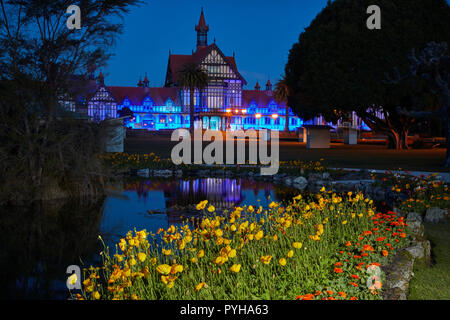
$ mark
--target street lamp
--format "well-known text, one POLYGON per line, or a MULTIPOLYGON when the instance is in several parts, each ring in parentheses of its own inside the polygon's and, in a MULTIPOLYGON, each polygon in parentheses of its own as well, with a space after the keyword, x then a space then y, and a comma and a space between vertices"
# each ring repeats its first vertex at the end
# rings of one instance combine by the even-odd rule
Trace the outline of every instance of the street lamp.
POLYGON ((257 119, 257 128, 259 131, 259 121, 261 120, 259 120, 262 116, 262 115, 258 113, 258 114, 255 115, 255 116, 257 119))

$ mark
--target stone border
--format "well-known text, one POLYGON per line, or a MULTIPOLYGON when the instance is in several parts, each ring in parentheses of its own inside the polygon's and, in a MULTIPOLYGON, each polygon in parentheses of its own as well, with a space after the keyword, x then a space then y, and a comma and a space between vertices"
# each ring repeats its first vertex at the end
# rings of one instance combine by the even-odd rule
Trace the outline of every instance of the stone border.
POLYGON ((422 222, 422 218, 418 213, 412 212, 407 215, 406 222, 411 232, 410 239, 411 241, 409 246, 398 251, 389 265, 381 267, 386 276, 385 286, 382 294, 383 300, 407 300, 409 292, 409 285, 414 275, 413 271, 415 263, 422 262, 427 264, 431 264, 431 246, 430 241, 425 238, 424 230, 424 226, 422 222))

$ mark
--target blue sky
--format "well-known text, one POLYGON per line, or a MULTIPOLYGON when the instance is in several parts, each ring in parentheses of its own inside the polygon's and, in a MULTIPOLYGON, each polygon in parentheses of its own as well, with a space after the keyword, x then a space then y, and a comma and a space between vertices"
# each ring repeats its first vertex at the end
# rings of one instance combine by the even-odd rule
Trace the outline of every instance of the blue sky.
POLYGON ((167 67, 169 48, 173 54, 190 54, 196 45, 196 34, 194 29, 199 19, 202 6, 210 29, 207 39, 211 44, 216 37, 216 43, 226 55, 231 56, 235 52, 238 69, 248 82, 247 88, 253 88, 257 80, 263 86, 269 77, 273 84, 283 72, 290 48, 298 39, 299 35, 310 23, 326 4, 327 0, 284 0, 280 1, 248 0, 148 0, 146 4, 131 11, 124 21, 124 33, 118 40, 114 51, 115 55, 103 71, 106 77, 105 81, 107 85, 135 86, 141 76, 147 72, 151 86, 163 86, 167 67))

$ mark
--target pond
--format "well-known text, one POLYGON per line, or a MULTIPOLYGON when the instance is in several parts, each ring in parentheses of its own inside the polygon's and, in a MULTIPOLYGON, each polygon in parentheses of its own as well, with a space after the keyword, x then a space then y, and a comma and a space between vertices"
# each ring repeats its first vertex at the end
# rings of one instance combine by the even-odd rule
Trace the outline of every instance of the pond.
POLYGON ((218 212, 237 206, 248 205, 260 205, 266 208, 271 201, 282 201, 290 199, 299 193, 294 189, 278 186, 267 182, 244 179, 203 178, 199 179, 152 180, 137 179, 109 185, 107 197, 91 203, 69 202, 55 202, 44 204, 34 204, 27 207, 0 208, 1 219, 0 224, 0 282, 2 286, 0 298, 5 299, 68 299, 68 292, 66 285, 66 268, 70 265, 90 266, 100 264, 99 252, 103 249, 98 237, 100 234, 106 245, 114 249, 114 245, 130 230, 145 230, 155 233, 161 227, 166 228, 172 224, 176 225, 192 215, 198 215, 194 205, 206 199, 215 206, 218 212))

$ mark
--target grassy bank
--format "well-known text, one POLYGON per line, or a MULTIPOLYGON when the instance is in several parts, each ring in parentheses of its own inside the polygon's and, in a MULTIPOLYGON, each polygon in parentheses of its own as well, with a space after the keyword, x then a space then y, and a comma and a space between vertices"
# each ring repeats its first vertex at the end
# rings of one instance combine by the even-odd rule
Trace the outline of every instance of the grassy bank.
POLYGON ((432 247, 432 254, 433 262, 432 266, 420 265, 416 265, 414 271, 415 275, 410 285, 410 300, 450 300, 450 224, 426 224, 425 227, 426 237, 431 241, 432 247))

